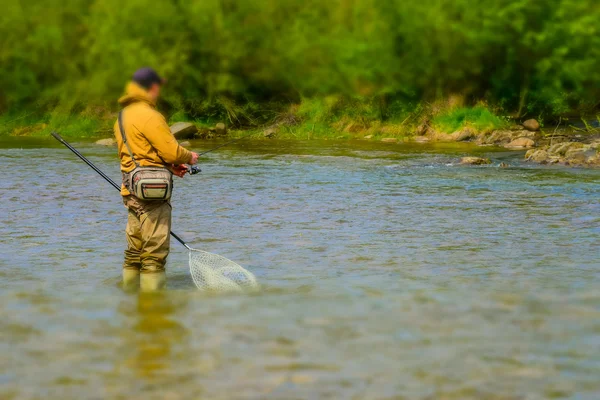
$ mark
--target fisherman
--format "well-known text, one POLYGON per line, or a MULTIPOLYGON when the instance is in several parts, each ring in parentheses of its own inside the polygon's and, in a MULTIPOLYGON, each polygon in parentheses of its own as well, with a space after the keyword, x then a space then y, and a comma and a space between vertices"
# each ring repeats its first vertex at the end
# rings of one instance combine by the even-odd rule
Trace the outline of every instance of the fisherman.
POLYGON ((153 68, 141 68, 135 72, 131 81, 127 84, 125 94, 118 100, 122 110, 114 127, 123 178, 121 192, 125 206, 128 210, 128 221, 126 229, 127 247, 125 254, 123 268, 123 282, 125 287, 141 286, 142 290, 154 290, 162 288, 166 284, 165 265, 170 247, 171 205, 169 200, 172 187, 172 174, 183 178, 189 168, 184 164, 195 165, 198 160, 198 154, 187 150, 179 145, 169 128, 165 119, 155 108, 164 81, 153 68))

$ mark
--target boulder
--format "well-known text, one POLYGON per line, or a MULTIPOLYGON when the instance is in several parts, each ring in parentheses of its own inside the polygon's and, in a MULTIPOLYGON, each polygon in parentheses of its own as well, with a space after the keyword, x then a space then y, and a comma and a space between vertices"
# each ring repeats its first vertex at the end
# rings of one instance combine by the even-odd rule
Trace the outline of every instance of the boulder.
POLYGON ((487 158, 473 157, 464 157, 460 159, 460 164, 467 165, 482 165, 491 164, 491 160, 487 158))
POLYGON ((532 149, 528 150, 525 154, 525 159, 528 160, 531 155, 535 153, 536 150, 535 149, 532 149))
POLYGON ((170 128, 171 131, 177 140, 193 139, 198 130, 194 124, 187 122, 179 122, 174 124, 170 128))
POLYGON ((526 157, 525 155, 526 160, 535 162, 540 163, 545 163, 549 160, 549 156, 547 151, 545 150, 531 150, 527 152, 526 157))
POLYGON ((513 131, 503 130, 493 131, 490 135, 487 135, 480 141, 484 144, 505 144, 509 143, 512 139, 513 131))
POLYGON ((373 137, 373 135, 368 135, 363 138, 364 139, 372 139, 373 137))
POLYGON ((381 142, 388 143, 397 143, 398 141, 398 139, 396 138, 385 138, 381 139, 381 142))
POLYGON ((539 130, 540 129, 540 125, 538 121, 534 119, 529 119, 522 123, 523 126, 526 130, 534 132, 539 130))
POLYGON ((263 136, 266 138, 273 138, 276 136, 277 132, 277 128, 273 127, 267 129, 263 132, 263 136))
POLYGON ((221 136, 223 136, 227 134, 227 130, 225 124, 223 123, 217 123, 215 126, 215 131, 216 135, 221 136))
POLYGON ((107 138, 105 139, 101 139, 96 141, 95 144, 105 146, 115 146, 117 143, 115 139, 113 138, 107 138))
POLYGON ((598 153, 595 154, 595 155, 588 158, 587 163, 590 165, 596 166, 600 166, 600 154, 598 153))
POLYGON ((558 143, 553 145, 548 148, 548 152, 550 155, 554 155, 561 156, 565 155, 568 150, 572 149, 583 148, 585 144, 578 142, 565 142, 561 143, 558 143))
POLYGON ((415 142, 421 143, 425 143, 430 141, 430 138, 429 138, 425 136, 416 136, 413 138, 415 142))
POLYGON ((536 143, 531 139, 522 137, 514 140, 504 146, 505 148, 512 149, 524 149, 533 147, 536 143))
POLYGON ((473 129, 467 127, 459 131, 455 132, 451 135, 453 139, 453 140, 460 141, 466 141, 474 138, 478 135, 477 134, 473 129))
POLYGON ((530 131, 523 129, 524 130, 513 131, 512 134, 512 138, 514 139, 523 137, 526 138, 534 139, 536 135, 536 132, 530 131))
POLYGON ((590 145, 585 145, 581 147, 572 147, 565 152, 565 159, 570 162, 578 164, 589 163, 593 163, 594 160, 596 160, 598 154, 597 150, 590 145))
POLYGON ((191 145, 192 144, 188 141, 183 141, 179 143, 181 147, 182 146, 185 147, 190 147, 191 145))
POLYGON ((565 160, 560 157, 556 156, 549 156, 548 160, 547 161, 548 164, 557 164, 565 162, 563 161, 565 160))
POLYGON ((570 149, 565 155, 565 157, 566 161, 572 164, 582 164, 586 162, 588 157, 585 151, 581 149, 570 149))

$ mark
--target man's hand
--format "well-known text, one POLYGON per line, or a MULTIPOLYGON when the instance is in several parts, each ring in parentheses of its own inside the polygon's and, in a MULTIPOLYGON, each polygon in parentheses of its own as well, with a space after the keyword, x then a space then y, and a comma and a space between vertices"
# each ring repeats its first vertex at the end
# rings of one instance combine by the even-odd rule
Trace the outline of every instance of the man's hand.
POLYGON ((189 164, 192 165, 193 165, 197 164, 199 156, 197 153, 191 151, 192 157, 189 164))
POLYGON ((172 165, 170 169, 173 174, 181 178, 183 178, 188 171, 188 167, 186 165, 182 164, 180 165, 172 165))

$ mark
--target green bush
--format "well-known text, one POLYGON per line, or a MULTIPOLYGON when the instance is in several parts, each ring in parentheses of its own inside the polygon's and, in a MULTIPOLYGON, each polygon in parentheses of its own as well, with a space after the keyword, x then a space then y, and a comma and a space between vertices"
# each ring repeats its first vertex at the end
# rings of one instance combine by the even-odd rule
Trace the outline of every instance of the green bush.
POLYGON ((171 114, 183 110, 176 118, 237 121, 240 125, 258 123, 307 98, 322 103, 323 113, 339 113, 325 99, 338 97, 337 107, 345 107, 355 118, 403 120, 413 106, 458 94, 473 102, 483 100, 520 116, 550 116, 575 111, 595 115, 600 97, 600 38, 597 27, 600 11, 594 0, 451 0, 425 0, 417 2, 402 0, 259 0, 255 1, 203 0, 156 2, 149 6, 147 0, 5 0, 0 18, 0 113, 20 114, 24 109, 42 114, 57 109, 64 113, 78 113, 78 104, 107 105, 113 111, 126 81, 135 69, 148 64, 155 67, 170 80, 161 106, 171 114))
POLYGON ((471 127, 478 131, 488 131, 501 128, 507 126, 507 121, 497 116, 484 106, 477 106, 472 108, 462 107, 441 114, 435 117, 432 121, 434 128, 447 133, 452 133, 464 127, 471 127))

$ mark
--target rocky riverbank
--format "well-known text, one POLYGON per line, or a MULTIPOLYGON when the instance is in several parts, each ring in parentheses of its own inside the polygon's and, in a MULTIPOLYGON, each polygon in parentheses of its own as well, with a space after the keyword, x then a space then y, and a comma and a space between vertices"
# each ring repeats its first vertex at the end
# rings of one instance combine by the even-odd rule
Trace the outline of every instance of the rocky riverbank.
POLYGON ((496 130, 489 132, 477 132, 467 127, 459 131, 449 134, 430 128, 426 129, 423 136, 414 136, 414 140, 422 142, 446 142, 467 141, 474 142, 481 146, 500 146, 510 150, 527 150, 524 156, 527 161, 542 164, 559 164, 568 166, 589 167, 600 167, 600 134, 582 133, 570 130, 566 130, 547 132, 542 129, 537 121, 532 119, 526 121, 522 124, 513 126, 509 129, 496 130))
MULTIPOLYGON (((355 132, 355 139, 376 140, 391 144, 405 141, 428 142, 473 142, 480 146, 494 146, 503 147, 510 150, 522 150, 527 152, 523 155, 527 161, 542 164, 558 164, 572 166, 600 167, 600 134, 581 133, 566 130, 546 132, 536 120, 531 119, 507 129, 502 129, 485 132, 478 132, 469 126, 452 133, 441 132, 427 125, 421 126, 413 136, 395 137, 382 137, 374 138, 370 132, 355 132)), ((226 136, 230 133, 224 123, 219 123, 210 128, 199 127, 191 123, 182 122, 171 125, 171 131, 183 145, 189 145, 188 139, 208 139, 226 136)), ((277 136, 277 128, 269 127, 261 133, 257 130, 257 137, 270 139, 277 136)), ((487 163, 475 157, 465 157, 462 164, 474 164, 478 165, 487 163)), ((101 145, 115 145, 113 138, 96 141, 101 145)))
POLYGON ((528 161, 544 164, 558 164, 583 167, 581 166, 600 167, 600 138, 594 141, 580 142, 568 141, 545 145, 535 149, 531 149, 526 153, 525 158, 528 161))

